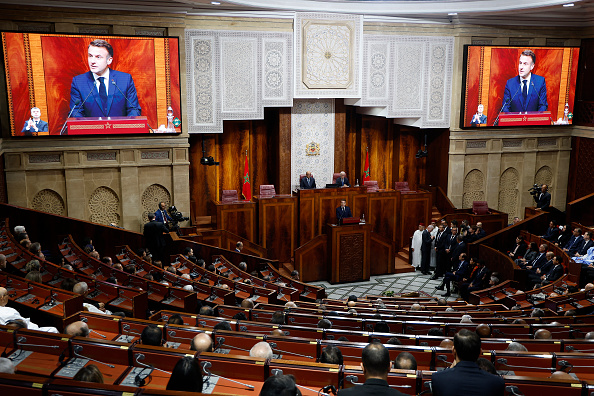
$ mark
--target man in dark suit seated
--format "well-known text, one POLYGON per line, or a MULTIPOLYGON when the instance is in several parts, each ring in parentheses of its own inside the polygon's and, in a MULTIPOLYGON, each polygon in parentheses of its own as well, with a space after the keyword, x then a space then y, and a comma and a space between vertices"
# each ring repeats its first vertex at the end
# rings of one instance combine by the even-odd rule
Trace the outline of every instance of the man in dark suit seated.
POLYGON ((515 260, 521 257, 523 257, 527 250, 527 245, 522 236, 519 234, 516 238, 516 245, 513 250, 508 253, 509 257, 513 260, 515 260))
POLYGON ((567 252, 570 257, 575 255, 576 252, 580 249, 583 242, 582 230, 579 228, 575 228, 572 236, 568 242, 563 248, 564 251, 567 252))
POLYGON ((536 208, 539 209, 546 210, 548 209, 550 205, 551 197, 550 193, 548 191, 548 186, 543 184, 541 188, 541 193, 534 195, 533 196, 534 199, 536 203, 536 208))
POLYGON ((172 221, 172 219, 167 212, 165 202, 160 202, 159 204, 159 208, 155 213, 155 220, 158 222, 164 223, 166 224, 172 221))
POLYGON ((557 241, 559 234, 559 229, 555 220, 551 220, 546 232, 542 237, 542 238, 554 243, 555 242, 557 241))
POLYGON ((346 206, 346 201, 347 200, 343 199, 340 202, 340 206, 336 209, 336 213, 337 221, 340 224, 343 218, 347 218, 352 217, 352 215, 350 207, 346 206))
POLYGON ((505 384, 504 379, 480 369, 476 362, 481 352, 481 340, 477 333, 466 329, 461 329, 454 337, 454 345, 452 348, 452 353, 454 357, 454 362, 450 368, 433 373, 431 377, 431 388, 434 396, 456 396, 460 395, 471 396, 504 396, 505 384))
POLYGON ((341 187, 350 187, 349 179, 346 176, 346 174, 343 170, 342 172, 341 170, 340 175, 336 180, 336 184, 341 187))
POLYGON ((362 352, 362 362, 363 374, 366 382, 362 385, 358 385, 348 389, 339 390, 339 395, 376 396, 404 396, 402 393, 395 389, 389 387, 387 380, 392 364, 388 350, 380 342, 372 342, 365 347, 362 352))
POLYGON ((551 251, 546 252, 546 259, 540 261, 533 266, 527 266, 526 269, 528 270, 527 277, 527 281, 531 289, 535 284, 541 283, 541 278, 543 274, 547 274, 553 266, 554 253, 551 251))
POLYGON ((548 248, 548 244, 541 244, 539 247, 539 251, 537 255, 530 261, 524 260, 526 259, 521 259, 515 262, 522 268, 525 269, 530 269, 533 267, 541 265, 546 261, 546 252, 548 248))
POLYGON ((27 119, 21 132, 28 136, 32 136, 33 133, 42 132, 48 132, 48 123, 42 120, 41 119, 41 112, 39 108, 33 107, 31 110, 31 118, 27 119))
MULTIPOLYGON (((560 256, 555 256, 553 259, 553 265, 551 269, 547 273, 542 275, 540 279, 541 281, 541 285, 544 286, 553 282, 560 278, 564 273, 563 262, 563 258, 560 256)), ((536 287, 540 287, 538 284, 536 287)))
POLYGON ((303 189, 315 189, 316 187, 315 178, 312 176, 310 171, 307 171, 305 176, 304 177, 300 179, 300 188, 303 189))
POLYGON ((460 254, 466 252, 467 246, 463 239, 462 235, 457 235, 456 240, 457 244, 452 248, 451 253, 451 258, 450 262, 447 263, 447 271, 449 271, 457 265, 459 258, 460 254))
POLYGON ((169 231, 165 225, 161 222, 156 221, 154 213, 149 213, 148 216, 149 222, 144 225, 143 232, 145 239, 145 245, 153 255, 153 260, 162 260, 163 256, 164 249, 166 244, 164 234, 168 233, 169 231))
POLYGON ((110 69, 114 54, 113 47, 105 40, 98 39, 91 42, 88 47, 88 63, 90 71, 74 77, 71 86, 70 109, 73 109, 71 117, 141 116, 141 109, 138 103, 137 92, 132 78, 130 74, 110 69))
POLYGON ((477 259, 477 267, 474 272, 471 276, 468 282, 463 282, 459 284, 460 295, 464 300, 468 300, 469 295, 472 291, 481 290, 485 287, 486 282, 489 271, 485 265, 485 261, 482 259, 477 259))
POLYGON ((581 245, 574 255, 575 256, 582 256, 586 255, 589 248, 593 246, 594 246, 594 240, 592 240, 592 232, 590 231, 586 231, 583 236, 583 240, 581 245))
POLYGON ((508 80, 505 87, 501 112, 514 112, 545 111, 548 109, 546 82, 544 77, 532 73, 535 63, 535 53, 530 50, 526 50, 521 53, 519 60, 518 75, 508 80))
POLYGON ((453 272, 448 272, 445 274, 443 282, 436 289, 444 291, 444 285, 448 291, 442 297, 448 297, 451 295, 450 290, 450 282, 455 281, 459 281, 468 275, 469 264, 466 258, 466 253, 461 253, 459 256, 459 261, 453 272))

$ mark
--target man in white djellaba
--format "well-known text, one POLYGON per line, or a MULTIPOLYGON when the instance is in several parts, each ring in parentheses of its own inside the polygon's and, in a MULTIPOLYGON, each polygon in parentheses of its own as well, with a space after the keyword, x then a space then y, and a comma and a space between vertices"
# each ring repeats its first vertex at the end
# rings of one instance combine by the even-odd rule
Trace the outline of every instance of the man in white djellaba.
POLYGON ((412 239, 412 266, 419 269, 421 262, 421 252, 422 238, 422 234, 425 228, 424 224, 420 222, 418 229, 414 233, 412 239))

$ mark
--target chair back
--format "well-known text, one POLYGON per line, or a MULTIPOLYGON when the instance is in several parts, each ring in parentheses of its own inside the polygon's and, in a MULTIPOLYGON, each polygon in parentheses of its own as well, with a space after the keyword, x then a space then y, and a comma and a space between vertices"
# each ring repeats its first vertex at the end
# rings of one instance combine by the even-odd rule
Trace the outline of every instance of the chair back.
POLYGON ((474 214, 477 215, 482 215, 489 214, 488 205, 487 201, 473 201, 473 204, 472 209, 474 214))
POLYGON ((276 194, 274 185, 260 185, 259 189, 260 195, 259 193, 260 198, 271 198, 275 196, 276 194))
POLYGON ((238 194, 237 190, 224 190, 223 189, 221 202, 224 203, 230 203, 238 201, 238 194))
POLYGON ((364 186, 367 187, 366 192, 376 192, 379 190, 378 183, 376 180, 370 180, 368 181, 364 181, 364 186))

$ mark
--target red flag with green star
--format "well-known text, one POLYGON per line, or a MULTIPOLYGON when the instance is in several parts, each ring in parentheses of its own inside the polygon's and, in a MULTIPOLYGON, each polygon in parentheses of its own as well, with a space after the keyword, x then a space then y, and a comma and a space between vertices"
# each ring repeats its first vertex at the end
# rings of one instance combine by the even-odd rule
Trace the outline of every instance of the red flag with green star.
POLYGON ((362 177, 363 182, 371 180, 370 175, 370 174, 369 155, 367 150, 365 164, 363 175, 363 179, 362 177))
POLYGON ((247 153, 246 151, 245 160, 244 173, 243 180, 242 193, 243 197, 247 200, 251 200, 252 197, 251 192, 251 186, 249 176, 249 166, 247 153))

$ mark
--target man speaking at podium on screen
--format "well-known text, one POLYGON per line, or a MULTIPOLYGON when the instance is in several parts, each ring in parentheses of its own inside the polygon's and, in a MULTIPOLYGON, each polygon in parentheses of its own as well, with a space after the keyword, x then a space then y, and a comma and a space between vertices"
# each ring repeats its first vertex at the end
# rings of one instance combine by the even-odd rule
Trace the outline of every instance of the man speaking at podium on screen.
POLYGON ((500 112, 515 112, 544 111, 548 110, 546 81, 544 77, 532 73, 535 63, 535 53, 531 50, 524 50, 520 55, 518 71, 519 75, 508 80, 506 84, 503 99, 503 106, 500 112))
POLYGON ((74 77, 72 81, 71 90, 70 108, 72 112, 71 117, 140 116, 141 112, 133 79, 130 74, 110 69, 109 65, 113 62, 113 48, 107 41, 98 39, 91 42, 88 47, 88 63, 90 71, 74 77))

